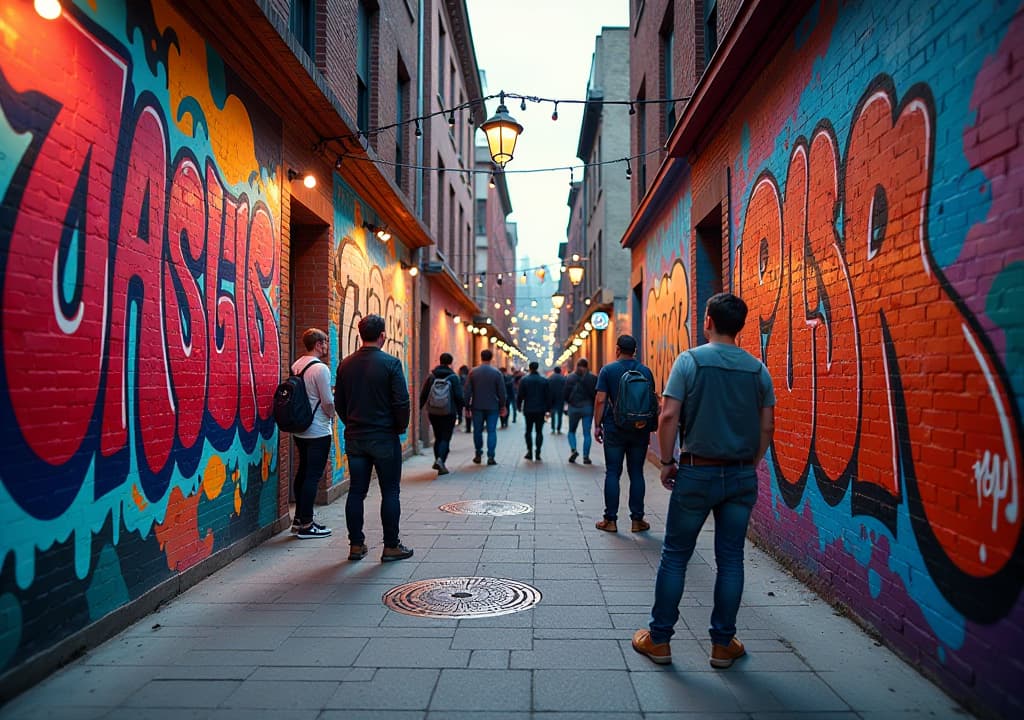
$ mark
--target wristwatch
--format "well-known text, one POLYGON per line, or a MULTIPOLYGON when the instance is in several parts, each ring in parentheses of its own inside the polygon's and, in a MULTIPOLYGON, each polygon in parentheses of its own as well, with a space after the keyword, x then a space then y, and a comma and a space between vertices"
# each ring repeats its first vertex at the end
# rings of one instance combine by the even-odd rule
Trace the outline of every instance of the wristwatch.
POLYGON ((679 464, 675 458, 671 458, 668 462, 663 459, 660 460, 661 465, 666 467, 675 465, 679 464))

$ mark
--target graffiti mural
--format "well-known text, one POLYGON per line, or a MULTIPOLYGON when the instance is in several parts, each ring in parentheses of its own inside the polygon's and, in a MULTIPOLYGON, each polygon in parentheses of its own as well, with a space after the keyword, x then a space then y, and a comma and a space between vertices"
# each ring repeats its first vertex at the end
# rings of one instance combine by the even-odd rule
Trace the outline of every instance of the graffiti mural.
POLYGON ((645 319, 642 357, 652 371, 659 391, 665 386, 673 363, 679 355, 690 347, 690 283, 686 267, 689 256, 690 240, 690 200, 688 192, 682 201, 674 207, 667 220, 657 228, 645 247, 646 277, 654 283, 647 289, 644 304, 645 319))
POLYGON ((278 298, 280 126, 194 33, 165 3, 106 3, 97 11, 69 8, 55 21, 42 20, 27 2, 5 10, 5 42, 0 45, 0 268, 0 449, 5 457, 0 484, 0 603, 8 622, 0 638, 0 670, 19 662, 277 518, 276 435, 269 404, 279 374, 278 298), (39 73, 36 58, 51 58, 51 71, 39 73), (56 612, 66 619, 63 625, 45 621, 56 612), (61 608, 51 599, 58 586, 61 608))
MULTIPOLYGON (((384 351, 399 358, 409 382, 413 345, 411 337, 412 281, 403 273, 394 237, 384 242, 364 227, 364 219, 371 219, 371 212, 337 173, 334 177, 334 214, 335 254, 333 284, 338 310, 337 318, 332 320, 330 330, 334 372, 339 361, 359 348, 358 321, 367 315, 376 314, 384 318, 386 324, 384 351)), ((344 477, 344 425, 339 420, 335 425, 335 457, 333 482, 341 482, 344 477)), ((411 433, 405 433, 401 437, 404 450, 411 447, 411 433)))

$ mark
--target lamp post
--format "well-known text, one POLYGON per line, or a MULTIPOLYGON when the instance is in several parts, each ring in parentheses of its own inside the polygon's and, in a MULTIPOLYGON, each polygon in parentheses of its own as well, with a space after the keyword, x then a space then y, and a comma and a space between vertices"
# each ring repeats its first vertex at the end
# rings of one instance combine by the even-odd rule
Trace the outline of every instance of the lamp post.
POLYGON ((504 91, 499 94, 499 105, 495 114, 481 125, 481 129, 485 132, 492 161, 503 169, 505 164, 513 159, 513 153, 518 137, 523 132, 523 127, 509 114, 504 102, 504 91))

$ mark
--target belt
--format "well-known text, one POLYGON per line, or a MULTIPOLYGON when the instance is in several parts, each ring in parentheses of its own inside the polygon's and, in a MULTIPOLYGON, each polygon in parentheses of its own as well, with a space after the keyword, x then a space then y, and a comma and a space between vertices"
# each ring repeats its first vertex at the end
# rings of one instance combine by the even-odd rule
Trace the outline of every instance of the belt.
POLYGON ((719 466, 724 467, 749 466, 753 466, 753 459, 733 459, 711 458, 699 456, 686 452, 681 453, 679 461, 681 465, 702 466, 719 466))

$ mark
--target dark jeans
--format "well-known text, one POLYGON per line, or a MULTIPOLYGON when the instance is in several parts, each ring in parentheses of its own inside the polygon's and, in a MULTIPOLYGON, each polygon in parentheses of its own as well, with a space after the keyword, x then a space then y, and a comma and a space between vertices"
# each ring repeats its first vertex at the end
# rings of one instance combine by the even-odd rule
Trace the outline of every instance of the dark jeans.
POLYGON ((642 519, 644 515, 645 481, 643 471, 650 438, 649 433, 625 433, 610 429, 606 426, 604 430, 604 451, 606 474, 604 487, 605 503, 604 519, 616 520, 620 497, 620 480, 624 461, 629 479, 629 498, 628 503, 631 519, 642 519))
POLYGON ((582 420, 583 452, 584 458, 589 458, 591 449, 592 439, 591 431, 592 427, 593 416, 592 412, 588 414, 579 413, 570 409, 568 415, 568 440, 571 452, 576 452, 577 448, 576 430, 582 420))
POLYGON ((483 434, 485 422, 487 431, 487 454, 489 459, 495 456, 497 441, 497 423, 499 414, 499 410, 473 410, 473 428, 475 453, 478 455, 482 454, 483 446, 483 434))
POLYGON ((561 432, 564 413, 564 406, 560 404, 556 404, 551 410, 551 428, 553 432, 561 432))
POLYGON ((650 626, 652 639, 657 643, 667 642, 673 634, 679 614, 678 608, 684 589, 687 565, 694 551, 697 538, 710 511, 714 514, 715 526, 714 550, 717 569, 714 591, 714 602, 709 633, 713 644, 728 645, 736 632, 735 624, 744 585, 743 551, 748 522, 758 494, 756 471, 753 467, 689 466, 679 466, 670 501, 666 523, 666 533, 656 581, 655 599, 650 626))
POLYGON ((298 451, 298 464, 293 483, 293 490, 296 503, 295 522, 301 525, 308 525, 313 519, 313 510, 319 483, 325 469, 332 443, 332 437, 329 435, 316 438, 293 437, 298 451))
POLYGON ((374 439, 346 438, 346 452, 348 456, 351 483, 345 506, 346 520, 350 543, 357 546, 365 543, 365 536, 363 532, 364 518, 364 501, 369 489, 372 469, 376 471, 381 493, 381 507, 380 511, 385 547, 397 547, 399 543, 400 497, 400 483, 402 463, 402 453, 399 439, 396 434, 393 438, 374 439))
POLYGON ((545 412, 524 412, 525 424, 525 440, 528 453, 533 451, 534 445, 538 454, 540 453, 543 442, 543 430, 545 423, 545 412), (535 437, 535 444, 531 439, 531 429, 534 433, 535 437))
POLYGON ((443 462, 447 459, 449 453, 451 440, 456 420, 457 415, 427 415, 434 434, 435 439, 434 448, 434 454, 435 458, 443 462))

